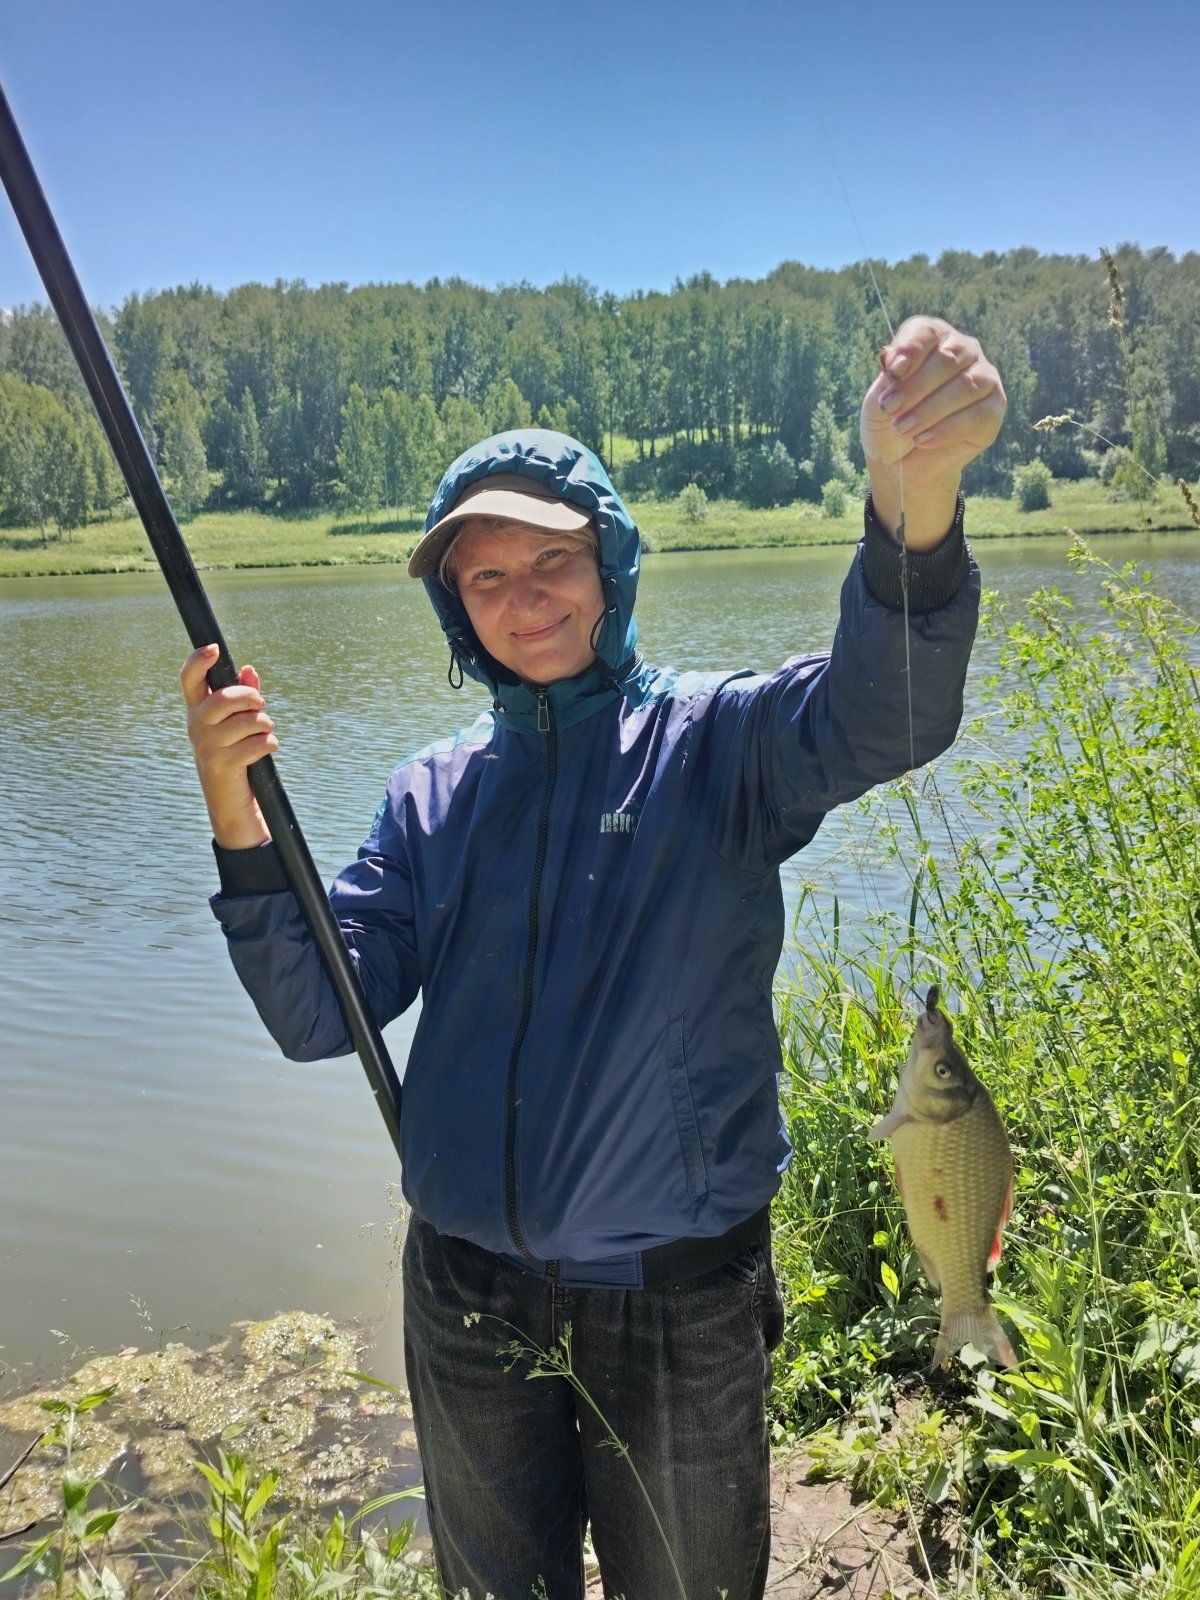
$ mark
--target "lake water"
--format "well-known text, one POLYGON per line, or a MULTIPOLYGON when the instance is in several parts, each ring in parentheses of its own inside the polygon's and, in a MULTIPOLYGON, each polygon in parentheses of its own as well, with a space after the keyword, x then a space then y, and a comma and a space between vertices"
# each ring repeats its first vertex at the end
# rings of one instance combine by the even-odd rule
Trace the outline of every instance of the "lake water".
MULTIPOLYGON (((0 590, 0 1394, 64 1366, 78 1353, 174 1338, 200 1342, 234 1322, 297 1307, 364 1321, 377 1332, 375 1369, 400 1381, 400 1326, 391 1193, 398 1176, 393 1152, 355 1058, 301 1067, 282 1061, 236 981, 205 899, 216 883, 208 830, 187 747, 176 677, 187 643, 160 578, 7 581, 0 590)), ((212 575, 206 583, 236 659, 258 666, 283 745, 279 767, 322 873, 331 877, 364 836, 392 766, 408 752, 472 719, 483 691, 448 687, 445 650, 422 589, 395 567, 212 575)), ((848 550, 652 556, 645 568, 638 613, 647 657, 683 669, 774 665, 786 655, 830 640, 848 550)), ((863 863, 854 811, 830 823, 795 867, 860 910, 903 893, 900 882, 863 863)), ((985 582, 1014 604, 1045 583, 1078 591, 1061 539, 982 544, 985 582)), ((1146 565, 1190 615, 1200 615, 1200 562, 1187 536, 1129 536, 1102 541, 1105 559, 1146 565)), ((402 1069, 413 1021, 403 1017, 387 1031, 390 1050, 402 1069)), ((995 646, 980 647, 970 689, 995 665, 995 646)))

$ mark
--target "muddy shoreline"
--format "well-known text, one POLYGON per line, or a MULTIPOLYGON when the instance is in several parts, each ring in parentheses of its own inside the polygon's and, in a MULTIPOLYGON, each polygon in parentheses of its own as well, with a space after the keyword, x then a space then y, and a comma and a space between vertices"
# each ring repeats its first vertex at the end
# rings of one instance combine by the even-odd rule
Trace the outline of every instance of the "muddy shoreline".
MULTIPOLYGON (((370 1370, 371 1338, 365 1329, 308 1312, 291 1312, 262 1321, 235 1324, 226 1336, 198 1350, 177 1341, 93 1356, 62 1379, 0 1400, 0 1475, 56 1420, 42 1405, 47 1400, 79 1401, 112 1385, 111 1397, 76 1419, 69 1466, 86 1479, 99 1481, 124 1513, 114 1532, 110 1557, 120 1566, 149 1556, 155 1565, 155 1592, 165 1592, 194 1558, 189 1532, 208 1503, 208 1489, 194 1462, 216 1463, 223 1448, 280 1477, 274 1504, 326 1520, 339 1508, 349 1517, 371 1498, 420 1484, 420 1467, 406 1394, 355 1375, 370 1370)), ((776 1457, 772 1472, 773 1552, 767 1593, 771 1600, 808 1600, 837 1594, 848 1600, 875 1600, 891 1592, 927 1594, 905 1528, 853 1497, 845 1485, 810 1483, 802 1453, 776 1457)), ((25 1544, 47 1531, 61 1511, 61 1480, 69 1461, 62 1443, 38 1447, 0 1491, 0 1534, 36 1522, 26 1539, 5 1545, 0 1569, 8 1570, 25 1544)), ((379 1515, 394 1524, 412 1516, 417 1524, 414 1548, 429 1560, 422 1500, 400 1501, 379 1515)), ((27 1578, 0 1585, 5 1600, 36 1580, 27 1578)), ((589 1562, 589 1600, 601 1595, 593 1564, 589 1562)))
MULTIPOLYGON (((127 1348, 91 1358, 60 1381, 0 1400, 0 1473, 55 1421, 42 1402, 57 1399, 75 1401, 113 1385, 112 1396, 76 1422, 69 1466, 87 1480, 103 1480, 116 1502, 130 1506, 118 1526, 117 1548, 162 1548, 207 1501, 207 1488, 193 1464, 198 1459, 215 1463, 222 1448, 279 1475, 278 1501, 303 1511, 353 1510, 375 1494, 419 1484, 420 1469, 406 1397, 353 1376, 369 1364, 370 1341, 363 1329, 311 1313, 291 1312, 264 1321, 238 1324, 223 1338, 199 1350, 173 1341, 154 1349, 127 1348)), ((61 1505, 61 1480, 68 1454, 61 1444, 36 1449, 0 1493, 0 1532, 54 1517, 61 1505)), ((418 1513, 422 1502, 413 1500, 404 1514, 418 1513)))

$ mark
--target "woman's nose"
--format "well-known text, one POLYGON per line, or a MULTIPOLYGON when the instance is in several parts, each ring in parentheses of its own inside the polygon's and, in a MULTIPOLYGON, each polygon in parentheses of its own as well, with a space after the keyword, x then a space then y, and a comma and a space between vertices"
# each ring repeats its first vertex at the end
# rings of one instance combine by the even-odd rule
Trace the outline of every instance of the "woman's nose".
POLYGON ((545 585, 540 575, 535 571, 519 576, 516 586, 515 595, 518 604, 526 609, 535 607, 543 601, 545 594, 545 585))

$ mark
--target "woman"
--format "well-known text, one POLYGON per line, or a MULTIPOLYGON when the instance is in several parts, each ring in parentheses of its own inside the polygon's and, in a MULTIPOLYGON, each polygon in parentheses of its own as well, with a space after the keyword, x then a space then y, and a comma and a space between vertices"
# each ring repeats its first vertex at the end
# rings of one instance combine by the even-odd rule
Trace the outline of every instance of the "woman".
MULTIPOLYGON (((493 703, 468 730, 409 759, 393 774, 367 840, 330 895, 377 1020, 383 1026, 422 993, 422 1009, 404 1079, 403 1183, 413 1214, 404 1255, 406 1361, 440 1578, 449 1592, 525 1600, 540 1583, 548 1600, 580 1600, 582 1531, 589 1519, 607 1595, 761 1597, 769 1555, 769 1461, 764 1401, 783 1314, 770 1263, 768 1208, 789 1153, 780 1125, 771 989, 784 931, 779 865, 812 839, 826 811, 945 749, 955 734, 977 613, 978 577, 963 541, 959 472, 997 434, 1005 404, 999 378, 976 344, 935 318, 904 324, 863 403, 862 437, 873 490, 831 653, 793 657, 774 673, 679 676, 647 667, 634 647, 638 533, 597 459, 575 440, 542 431, 503 433, 464 453, 445 474, 408 570, 423 579, 459 670, 488 687, 493 703), (573 1373, 527 1382, 527 1361, 497 1354, 514 1340, 548 1351, 568 1340, 573 1373), (608 1426, 629 1452, 606 1448, 608 1426)), ((213 649, 192 653, 182 675, 196 762, 212 821, 222 888, 213 903, 239 974, 287 1056, 308 1060, 349 1051, 350 1039, 245 779, 246 766, 278 747, 253 668, 231 690, 207 691, 213 649)))

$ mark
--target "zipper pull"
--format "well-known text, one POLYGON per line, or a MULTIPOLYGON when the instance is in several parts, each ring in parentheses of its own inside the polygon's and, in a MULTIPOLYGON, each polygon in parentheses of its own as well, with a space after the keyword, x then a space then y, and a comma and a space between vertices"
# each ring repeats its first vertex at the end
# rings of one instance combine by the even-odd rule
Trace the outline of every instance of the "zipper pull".
POLYGON ((537 731, 541 733, 548 733, 550 729, 550 722, 548 698, 547 691, 543 688, 538 688, 537 693, 538 710, 537 715, 537 731))

